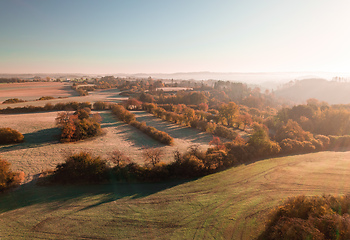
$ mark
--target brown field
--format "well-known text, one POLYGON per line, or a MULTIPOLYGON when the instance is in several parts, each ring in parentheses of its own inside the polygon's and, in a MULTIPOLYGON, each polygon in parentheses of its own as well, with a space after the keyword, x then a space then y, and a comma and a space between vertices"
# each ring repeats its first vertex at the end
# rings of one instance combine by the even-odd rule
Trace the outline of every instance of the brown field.
POLYGON ((37 99, 43 96, 50 96, 58 98, 59 97, 66 97, 77 96, 76 92, 70 88, 72 84, 68 83, 50 82, 27 82, 23 83, 12 83, 0 84, 0 103, 10 98, 17 98, 22 99, 28 101, 32 101, 37 99))
MULTIPOLYGON (((11 104, 0 104, 0 109, 3 109, 9 107, 15 108, 16 107, 22 107, 31 105, 34 106, 43 106, 48 103, 54 104, 59 103, 64 103, 76 101, 77 102, 88 102, 93 103, 97 101, 115 102, 119 102, 122 100, 128 99, 128 97, 119 96, 120 91, 117 89, 108 89, 106 90, 99 90, 91 92, 86 96, 73 96, 65 98, 37 101, 31 101, 19 103, 11 104)), ((42 92, 36 92, 37 96, 32 95, 32 99, 37 99, 41 97, 42 96, 47 96, 44 91, 40 91, 42 92)), ((12 97, 5 97, 4 101, 5 100, 11 98, 15 98, 11 96, 12 97)), ((0 90, 0 101, 2 96, 0 90)), ((24 99, 25 98, 19 97, 16 98, 20 98, 24 99)))

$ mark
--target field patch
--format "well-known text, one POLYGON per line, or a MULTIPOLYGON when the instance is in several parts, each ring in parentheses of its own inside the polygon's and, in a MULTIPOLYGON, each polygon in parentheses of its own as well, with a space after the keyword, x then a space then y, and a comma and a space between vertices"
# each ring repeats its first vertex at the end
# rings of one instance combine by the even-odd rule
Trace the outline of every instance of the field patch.
POLYGON ((103 158, 109 158, 111 153, 116 150, 121 151, 132 160, 143 165, 143 150, 147 148, 159 148, 162 153, 161 161, 166 162, 170 162, 174 160, 173 154, 176 149, 184 153, 190 146, 197 145, 200 149, 205 150, 209 147, 209 143, 212 139, 212 135, 193 129, 180 126, 160 120, 145 112, 136 112, 137 118, 158 129, 166 132, 174 137, 174 145, 168 146, 160 143, 133 127, 119 121, 108 111, 101 111, 100 114, 102 118, 101 126, 104 132, 103 136, 98 136, 91 139, 65 144, 59 142, 59 137, 60 131, 55 124, 55 119, 57 116, 58 112, 31 113, 29 114, 4 114, 0 115, 0 127, 9 127, 19 131, 24 135, 25 141, 19 144, 0 146, 0 157, 10 162, 14 171, 23 171, 27 176, 27 182, 42 171, 47 169, 54 168, 59 163, 63 162, 68 154, 86 151, 103 158))
POLYGON ((77 95, 75 91, 71 88, 71 84, 67 83, 51 82, 27 82, 23 83, 10 83, 0 84, 0 102, 4 101, 11 98, 17 98, 29 101, 35 100, 43 96, 51 96, 56 98, 61 97, 69 97, 77 95))
POLYGON ((10 127, 17 130, 23 134, 25 138, 25 142, 18 144, 0 146, 0 157, 9 161, 12 165, 12 169, 24 171, 27 176, 27 181, 30 181, 35 175, 48 168, 53 168, 59 163, 63 162, 67 154, 80 152, 81 151, 86 151, 104 158, 108 158, 109 154, 116 150, 124 152, 132 159, 139 163, 142 163, 142 150, 146 147, 156 147, 163 146, 138 130, 128 125, 118 121, 108 112, 100 112, 103 119, 101 125, 104 131, 104 135, 81 141, 74 143, 64 144, 59 142, 59 137, 60 131, 55 124, 55 120, 58 112, 48 112, 46 113, 18 114, 6 114, 0 115, 0 127, 10 127))
MULTIPOLYGON (((4 109, 8 107, 14 108, 17 107, 22 107, 31 105, 34 106, 39 106, 43 107, 44 105, 48 103, 52 104, 74 102, 89 102, 93 104, 94 102, 101 101, 117 103, 128 99, 128 97, 119 96, 120 92, 118 89, 107 89, 105 90, 98 90, 91 92, 89 92, 89 95, 85 96, 77 96, 74 91, 74 94, 66 98, 58 98, 50 100, 32 101, 37 99, 44 95, 42 95, 35 97, 30 101, 26 102, 11 104, 0 104, 0 109, 4 109)), ((5 100, 11 98, 15 98, 13 97, 5 97, 4 101, 5 100)), ((0 90, 0 102, 2 98, 1 92, 1 89, 0 90)), ((0 83, 0 88, 1 88, 1 84, 0 83)), ((21 98, 23 97, 19 97, 17 98, 21 98)), ((44 91, 43 94, 45 93, 44 91)))

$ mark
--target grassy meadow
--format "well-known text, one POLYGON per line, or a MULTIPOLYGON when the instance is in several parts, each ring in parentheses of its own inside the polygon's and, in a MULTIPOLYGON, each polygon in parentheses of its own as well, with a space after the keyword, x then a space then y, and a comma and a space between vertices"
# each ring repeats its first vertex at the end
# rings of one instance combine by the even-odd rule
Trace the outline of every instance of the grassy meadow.
POLYGON ((300 194, 310 195, 333 194, 337 195, 350 192, 350 166, 349 162, 350 152, 320 152, 310 154, 268 159, 237 167, 199 179, 187 182, 170 182, 149 184, 117 183, 107 185, 91 186, 58 186, 42 187, 27 183, 16 190, 0 197, 0 239, 137 239, 141 238, 146 239, 255 239, 263 230, 269 211, 288 197, 300 194))

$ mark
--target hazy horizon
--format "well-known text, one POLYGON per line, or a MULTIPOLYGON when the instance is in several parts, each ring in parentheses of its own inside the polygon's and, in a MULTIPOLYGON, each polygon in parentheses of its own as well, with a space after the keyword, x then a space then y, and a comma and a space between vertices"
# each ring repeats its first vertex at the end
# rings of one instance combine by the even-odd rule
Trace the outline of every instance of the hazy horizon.
POLYGON ((75 73, 104 75, 121 73, 126 74, 150 74, 159 73, 164 74, 196 72, 243 73, 269 73, 324 72, 345 73, 349 72, 347 60, 350 56, 350 33, 347 27, 350 17, 347 13, 350 2, 342 0, 336 2, 311 0, 306 2, 299 0, 291 2, 273 0, 263 1, 251 0, 242 2, 223 0, 218 2, 213 0, 173 1, 166 0, 162 1, 152 0, 106 1, 83 0, 69 1, 18 0, 16 1, 0 1, 0 74, 52 73, 75 73))

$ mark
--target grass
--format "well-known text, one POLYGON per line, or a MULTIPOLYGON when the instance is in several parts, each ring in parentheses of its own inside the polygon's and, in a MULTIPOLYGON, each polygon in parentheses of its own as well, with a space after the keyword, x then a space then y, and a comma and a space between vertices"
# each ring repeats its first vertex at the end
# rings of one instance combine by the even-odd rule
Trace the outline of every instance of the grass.
POLYGON ((45 238, 74 239, 81 238, 112 239, 183 239, 254 239, 262 232, 269 211, 287 197, 301 194, 310 195, 333 194, 337 195, 349 192, 350 188, 349 162, 350 152, 322 152, 310 154, 269 159, 241 166, 186 183, 176 182, 153 184, 127 184, 117 183, 99 186, 67 186, 39 187, 29 183, 11 193, 4 195, 0 198, 0 238, 5 239, 45 238))

